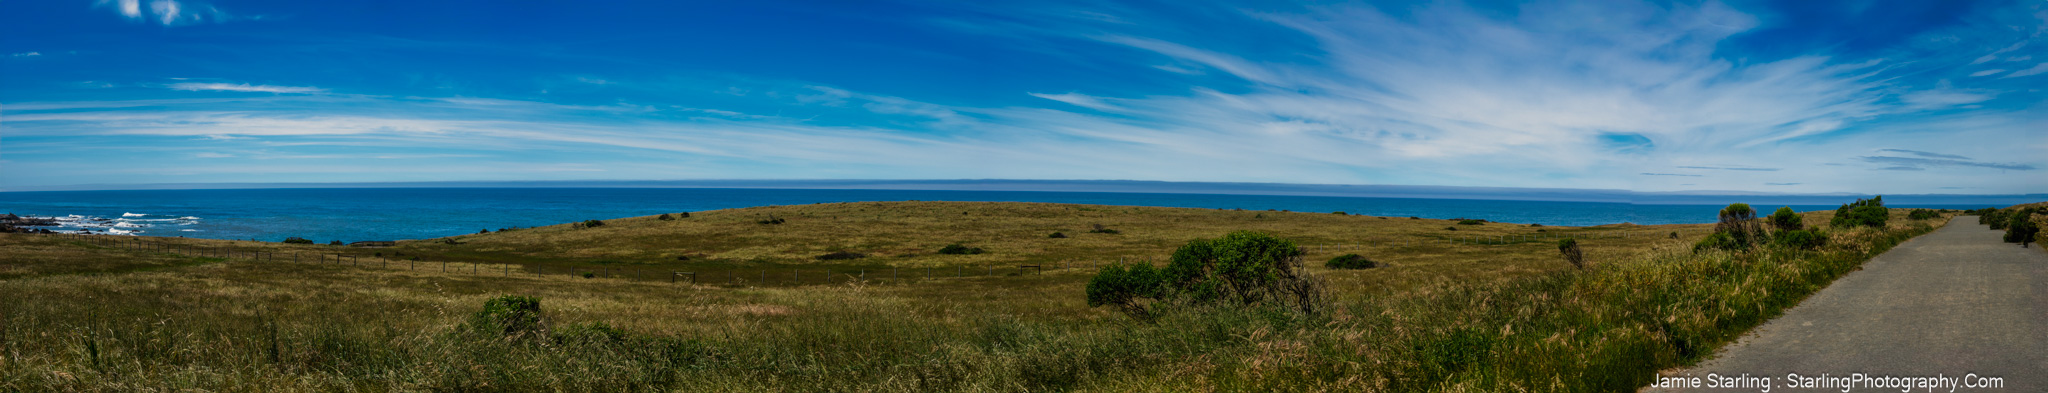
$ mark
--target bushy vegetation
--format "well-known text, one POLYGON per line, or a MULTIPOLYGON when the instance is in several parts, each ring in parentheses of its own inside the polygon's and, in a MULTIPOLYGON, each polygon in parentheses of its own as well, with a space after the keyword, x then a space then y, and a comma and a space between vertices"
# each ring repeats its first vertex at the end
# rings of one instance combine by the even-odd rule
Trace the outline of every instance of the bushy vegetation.
POLYGON ((284 238, 283 243, 290 244, 314 244, 315 242, 311 240, 305 238, 299 237, 289 237, 285 239, 284 238))
POLYGON ((1485 220, 1471 219, 1461 219, 1456 223, 1459 225, 1482 225, 1486 222, 1485 220))
POLYGON ((938 252, 939 254, 952 255, 966 255, 981 254, 985 252, 982 248, 974 247, 968 247, 958 243, 954 243, 943 247, 938 252))
POLYGON ((1867 200, 1859 199, 1853 203, 1845 204, 1836 210, 1836 214, 1831 220, 1830 225, 1838 228, 1853 227, 1866 227, 1881 228, 1885 226, 1889 216, 1889 211, 1883 205, 1881 195, 1867 200))
POLYGON ((538 298, 525 296, 504 295, 488 299, 481 310, 471 316, 468 325, 471 330, 509 338, 533 338, 544 334, 545 328, 541 320, 540 302, 538 298))
POLYGON ((1941 217, 1941 211, 1930 209, 1912 209, 1908 215, 1908 219, 1917 220, 1935 219, 1941 217))
POLYGON ((1140 311, 1133 316, 1149 316, 1150 312, 1142 306, 1124 304, 1144 298, 1153 298, 1163 303, 1193 306, 1221 305, 1231 307, 1274 307, 1294 310, 1304 314, 1314 314, 1323 307, 1324 291, 1322 282, 1307 271, 1302 263, 1302 252, 1293 242, 1253 231, 1237 231, 1216 239, 1195 239, 1175 250, 1167 267, 1157 272, 1158 281, 1148 281, 1151 267, 1104 267, 1090 283, 1087 296, 1091 305, 1116 305, 1123 309, 1140 311))
POLYGON ((334 246, 341 246, 345 244, 342 241, 338 240, 334 240, 329 243, 329 245, 334 246))
POLYGON ((671 221, 675 219, 674 217, 669 214, 665 213, 657 216, 657 220, 666 221, 671 221))
POLYGON ((779 218, 772 214, 770 214, 767 219, 757 221, 758 224, 769 225, 777 225, 785 223, 787 219, 779 218))
POLYGON ((1117 234, 1122 233, 1115 229, 1108 228, 1100 224, 1092 224, 1092 229, 1088 231, 1088 233, 1111 234, 1117 234))
POLYGON ((576 226, 580 228, 595 228, 604 226, 607 224, 603 221, 599 220, 588 220, 578 223, 576 226))
POLYGON ((1773 243, 1787 248, 1807 250, 1816 249, 1826 245, 1828 236, 1817 229, 1811 230, 1798 229, 1798 230, 1783 231, 1776 233, 1773 243))
POLYGON ((2004 242, 2019 243, 2024 247, 2033 242, 2040 233, 2039 224, 2035 222, 2034 217, 2038 211, 2034 209, 2021 209, 2005 215, 2007 223, 2005 227, 2006 232, 2003 238, 2004 242))
POLYGON ((1563 258, 1574 267, 1580 270, 1584 270, 1586 265, 1583 251, 1578 244, 1575 239, 1570 238, 1560 239, 1557 247, 1563 258))
POLYGON ((1699 252, 1709 250, 1729 250, 1734 251, 1745 250, 1767 241, 1769 238, 1756 216, 1756 211, 1747 204, 1734 203, 1719 211, 1715 231, 1695 244, 1694 251, 1699 252))
POLYGON ((1333 269, 1369 269, 1379 267, 1379 263, 1354 253, 1342 255, 1329 259, 1324 266, 1333 269))
POLYGON ((820 255, 814 258, 820 260, 848 260, 866 258, 867 254, 847 251, 838 251, 820 255))
POLYGON ((1147 299, 1155 300, 1160 299, 1164 288, 1164 275, 1148 263, 1114 263, 1102 267, 1086 286, 1086 294, 1087 304, 1091 307, 1111 306, 1136 319, 1149 321, 1153 315, 1147 304, 1147 299))
POLYGON ((1054 232, 1047 236, 1050 238, 1058 239, 1063 238, 1067 238, 1069 237, 1061 232, 1054 232))
POLYGON ((1772 227, 1779 231, 1790 231, 1803 229, 1804 225, 1804 221, 1803 216, 1795 212, 1789 207, 1781 207, 1769 216, 1768 220, 1772 227))

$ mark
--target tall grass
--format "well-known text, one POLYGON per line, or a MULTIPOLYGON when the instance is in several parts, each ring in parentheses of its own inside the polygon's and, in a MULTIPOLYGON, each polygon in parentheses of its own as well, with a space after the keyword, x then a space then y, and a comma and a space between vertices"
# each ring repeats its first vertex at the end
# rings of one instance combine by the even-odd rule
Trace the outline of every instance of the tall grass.
POLYGON ((376 271, 335 266, 216 263, 114 275, 58 275, 0 281, 0 391, 766 391, 1305 391, 1630 391, 1647 383, 1656 370, 1691 364, 1895 244, 1933 229, 1924 221, 1839 231, 1825 248, 1693 253, 1683 247, 1668 247, 1634 259, 1482 282, 1440 280, 1398 293, 1345 297, 1327 313, 1312 317, 1274 309, 1181 309, 1142 323, 1103 311, 1067 317, 1033 317, 1032 309, 1083 309, 1079 288, 1060 287, 1018 295, 969 285, 949 288, 846 285, 794 288, 727 289, 597 280, 486 279, 406 271, 376 271), (508 293, 538 297, 551 334, 541 339, 509 338, 463 327, 486 299, 508 293), (942 301, 912 295, 950 290, 942 301), (619 326, 617 335, 596 325, 619 326))

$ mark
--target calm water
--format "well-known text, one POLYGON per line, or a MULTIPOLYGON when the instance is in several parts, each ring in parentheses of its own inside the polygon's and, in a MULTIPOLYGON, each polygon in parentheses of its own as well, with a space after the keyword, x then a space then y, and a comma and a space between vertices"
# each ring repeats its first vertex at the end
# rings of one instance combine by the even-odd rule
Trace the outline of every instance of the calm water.
MULTIPOLYGON (((292 235, 322 242, 434 238, 508 227, 530 227, 585 220, 758 206, 863 201, 1006 201, 1207 208, 1280 209, 1302 212, 1343 212, 1380 216, 1415 216, 1427 218, 1472 218, 1503 222, 1577 226, 1631 222, 1639 224, 1711 223, 1721 205, 1640 205, 1617 203, 1384 198, 1065 192, 632 188, 388 188, 384 189, 281 189, 16 192, 0 193, 0 211, 22 215, 65 217, 65 230, 88 229, 105 233, 277 241, 292 235)), ((1900 205, 1895 207, 1952 208, 1965 209, 1985 206, 1900 205)), ((1792 206, 1799 211, 1833 209, 1829 206, 1792 206)), ((1758 206, 1767 212, 1777 206, 1758 206)))

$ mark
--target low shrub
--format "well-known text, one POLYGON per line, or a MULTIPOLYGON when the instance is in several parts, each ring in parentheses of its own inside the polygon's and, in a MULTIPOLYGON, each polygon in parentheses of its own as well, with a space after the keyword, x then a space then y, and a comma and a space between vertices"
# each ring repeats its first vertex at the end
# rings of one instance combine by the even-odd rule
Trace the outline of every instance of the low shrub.
POLYGON ((1538 223, 1533 223, 1528 225, 1530 226, 1528 227, 1543 227, 1543 225, 1538 223))
POLYGON ((771 214, 768 219, 764 220, 757 221, 757 223, 765 225, 773 225, 782 224, 786 222, 786 220, 782 218, 777 217, 771 214))
POLYGON ((815 259, 822 260, 843 260, 860 259, 868 256, 865 254, 847 251, 838 251, 817 256, 815 259))
POLYGON ((336 246, 341 246, 345 244, 342 241, 338 240, 334 240, 329 243, 329 245, 336 246))
POLYGON ((1574 238, 1566 238, 1559 241, 1558 246, 1559 251, 1565 260, 1579 270, 1584 270, 1585 264, 1583 251, 1574 238))
POLYGON ((595 273, 593 272, 586 272, 581 274, 581 277, 588 279, 591 279, 595 277, 595 273))
POLYGON ((1054 232, 1049 235, 1048 234, 1048 238, 1056 238, 1054 239, 1063 238, 1067 238, 1068 236, 1060 232, 1054 232))
POLYGON ((1379 267, 1380 264, 1357 254, 1346 254, 1332 258, 1325 263, 1325 268, 1338 269, 1367 269, 1379 267))
POLYGON ((508 337, 523 338, 535 336, 545 330, 545 326, 541 318, 540 301, 537 297, 510 295, 504 295, 487 300, 481 310, 471 316, 469 326, 477 332, 508 337))
POLYGON ((603 221, 599 220, 587 220, 578 224, 583 228, 592 228, 601 227, 607 224, 603 221))
POLYGON ((1118 234, 1121 232, 1115 229, 1107 228, 1100 224, 1092 224, 1093 229, 1090 230, 1089 233, 1112 234, 1118 234))
POLYGON ((1455 227, 1446 227, 1445 230, 1454 231, 1459 230, 1455 227))
POLYGON ((1889 217, 1889 211, 1882 205, 1881 195, 1868 200, 1860 199, 1852 203, 1843 205, 1837 209, 1836 214, 1831 220, 1830 225, 1836 227, 1850 227, 1863 226, 1880 228, 1884 227, 1889 217))
POLYGON ((1918 220, 1933 219, 1939 218, 1941 214, 1939 211, 1928 209, 1912 209, 1908 215, 1908 219, 1918 220))
POLYGON ((315 242, 306 238, 298 237, 289 237, 282 241, 287 244, 312 244, 315 242))
POLYGON ((1335 211, 1337 212, 1333 212, 1333 214, 1343 216, 1343 215, 1347 215, 1347 213, 1342 211, 1335 211))
POLYGON ((1457 222, 1458 225, 1482 225, 1486 222, 1485 220, 1467 219, 1462 219, 1457 222))
POLYGON ((1787 231, 1803 229, 1803 217, 1795 212, 1790 207, 1781 207, 1768 217, 1769 223, 1775 228, 1780 231, 1787 231))
POLYGON ((954 243, 943 247, 938 252, 939 254, 954 255, 966 255, 981 254, 986 251, 977 247, 968 247, 958 243, 954 243))
POLYGON ((1140 263, 1128 264, 1116 263, 1103 266, 1085 287, 1087 303, 1090 307, 1112 306, 1136 319, 1149 320, 1153 317, 1152 310, 1142 303, 1143 299, 1159 299, 1164 285, 1164 275, 1158 270, 1148 264, 1140 263))
POLYGON ((665 213, 658 216, 657 215, 657 220, 668 221, 676 219, 669 214, 665 213))
POLYGON ((486 228, 487 229, 482 229, 477 233, 480 234, 484 234, 492 232, 490 230, 486 228))
POLYGON ((1791 230, 1778 232, 1773 243, 1788 248, 1812 250, 1823 246, 1827 243, 1828 237, 1817 230, 1791 230))
POLYGON ((2040 231, 2039 225, 2032 220, 2033 210, 2024 210, 2010 215, 2003 240, 2012 243, 2020 243, 2023 247, 2027 247, 2029 243, 2033 242, 2040 231))

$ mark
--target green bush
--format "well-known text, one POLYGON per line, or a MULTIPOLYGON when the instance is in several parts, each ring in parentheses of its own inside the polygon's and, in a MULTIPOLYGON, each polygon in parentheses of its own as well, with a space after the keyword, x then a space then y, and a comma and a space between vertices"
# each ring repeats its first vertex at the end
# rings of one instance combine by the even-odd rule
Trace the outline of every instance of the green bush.
POLYGON ((665 213, 660 215, 656 218, 659 220, 665 221, 674 220, 674 218, 669 214, 665 213))
POLYGON ((1333 212, 1333 214, 1343 216, 1343 215, 1347 215, 1347 213, 1342 211, 1335 211, 1337 212, 1333 212))
POLYGON ((1147 264, 1140 263, 1132 264, 1117 263, 1102 267, 1086 286, 1087 303, 1090 307, 1113 306, 1136 319, 1149 320, 1153 317, 1152 310, 1141 303, 1142 299, 1160 299, 1165 278, 1160 271, 1147 264))
POLYGON ((1881 195, 1868 200, 1860 199, 1852 203, 1843 205, 1837 209, 1836 214, 1831 220, 1831 225, 1835 227, 1851 227, 1862 226, 1883 228, 1889 217, 1889 211, 1882 205, 1881 195))
POLYGON ((1055 232, 1048 235, 1048 238, 1056 238, 1054 239, 1063 238, 1067 238, 1068 236, 1060 232, 1055 232))
POLYGON ((766 220, 761 220, 757 221, 758 224, 769 225, 777 225, 785 223, 786 221, 785 219, 777 217, 771 214, 766 220))
POLYGON ((1486 222, 1485 220, 1467 219, 1462 219, 1457 222, 1458 225, 1482 225, 1486 222))
POLYGON ((345 244, 342 241, 338 240, 334 240, 329 243, 329 245, 336 246, 340 246, 345 244))
POLYGON ((865 258, 867 255, 860 253, 845 251, 838 251, 817 256, 815 259, 822 260, 848 260, 865 258))
POLYGON ((1777 231, 1790 231, 1803 229, 1803 217, 1788 207, 1782 207, 1767 218, 1769 222, 1777 231))
POLYGON ((1107 228, 1100 224, 1092 224, 1092 229, 1087 233, 1114 234, 1118 234, 1121 232, 1115 229, 1107 228))
POLYGON ((1310 275, 1302 266, 1302 251, 1293 242, 1255 231, 1236 231, 1217 239, 1202 239, 1192 240, 1175 251, 1169 264, 1164 270, 1167 296, 1197 303, 1220 302, 1244 306, 1267 305, 1290 307, 1305 314, 1314 314, 1320 309, 1324 294, 1321 281, 1310 275))
POLYGON ((1827 243, 1828 237, 1817 230, 1794 230, 1778 232, 1773 243, 1788 248, 1812 250, 1823 246, 1827 243))
POLYGON ((1445 230, 1454 231, 1458 230, 1457 229, 1456 227, 1446 227, 1445 230))
POLYGON ((1715 232, 1695 243, 1694 252, 1699 252, 1709 250, 1727 250, 1734 251, 1747 249, 1749 244, 1739 240, 1727 233, 1721 232, 1715 232))
POLYGON ((541 319, 540 302, 536 297, 505 295, 487 300, 482 310, 472 315, 470 321, 470 326, 479 332, 500 335, 508 337, 530 337, 545 330, 541 319))
POLYGON ((2007 210, 2003 209, 1990 209, 1983 214, 1979 216, 1979 224, 1983 224, 1987 225, 1994 230, 2004 230, 2010 221, 2008 217, 2011 213, 2007 210))
POLYGON ((312 244, 315 242, 306 238, 296 237, 289 237, 283 241, 283 243, 290 244, 312 244))
POLYGON ((583 228, 592 228, 601 227, 607 224, 603 221, 599 220, 587 220, 579 224, 583 228))
POLYGON ((1558 248, 1562 256, 1577 269, 1582 270, 1585 268, 1585 263, 1583 251, 1574 239, 1570 238, 1566 238, 1559 241, 1558 248))
POLYGON ((2031 219, 2034 211, 2028 210, 2009 215, 2004 242, 2019 243, 2024 247, 2035 240, 2040 231, 2039 225, 2031 219))
POLYGON ((1926 209, 1914 209, 1909 212, 1908 219, 1919 220, 1940 218, 1940 212, 1936 210, 1926 209))
POLYGON ((974 247, 968 247, 958 243, 943 246, 938 252, 939 254, 954 255, 964 255, 981 254, 985 252, 983 249, 974 247))
POLYGON ((1325 263, 1325 268, 1338 269, 1367 269, 1379 267, 1379 263, 1368 259, 1358 254, 1346 254, 1332 258, 1325 263))

